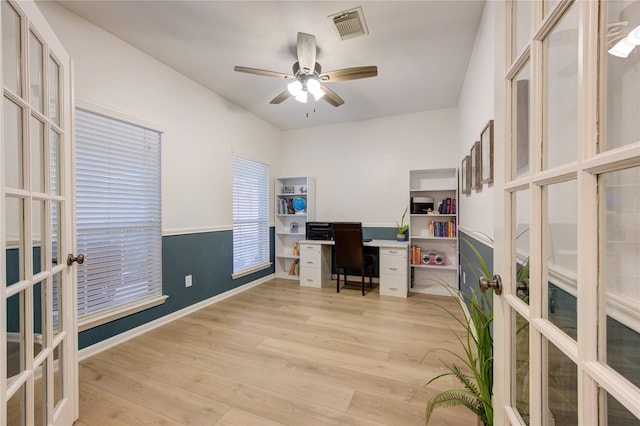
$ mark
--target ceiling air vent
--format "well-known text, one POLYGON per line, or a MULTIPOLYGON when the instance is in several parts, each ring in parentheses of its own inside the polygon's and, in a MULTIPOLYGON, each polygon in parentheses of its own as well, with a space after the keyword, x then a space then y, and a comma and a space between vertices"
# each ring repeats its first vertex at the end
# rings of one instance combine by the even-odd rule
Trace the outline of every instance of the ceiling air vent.
POLYGON ((368 31, 361 7, 358 7, 353 9, 348 10, 329 16, 333 23, 342 41, 353 38, 368 34, 368 31))

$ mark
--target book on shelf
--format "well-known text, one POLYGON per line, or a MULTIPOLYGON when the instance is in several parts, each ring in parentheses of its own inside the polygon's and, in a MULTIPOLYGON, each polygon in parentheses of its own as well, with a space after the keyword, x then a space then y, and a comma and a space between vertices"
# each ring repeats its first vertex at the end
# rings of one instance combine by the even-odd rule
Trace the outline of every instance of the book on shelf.
POLYGON ((297 260, 292 261, 291 264, 289 271, 289 275, 292 276, 298 276, 299 274, 299 260, 295 259, 297 260))
POLYGON ((457 224, 455 218, 449 221, 430 221, 428 225, 428 236, 438 238, 455 238, 457 235, 457 224))
POLYGON ((422 263, 421 257, 422 255, 422 251, 421 247, 417 246, 412 246, 410 260, 410 264, 414 265, 418 265, 422 263))
POLYGON ((456 214, 456 202, 455 198, 448 197, 444 199, 441 202, 438 207, 438 212, 441 214, 456 214))
POLYGON ((295 209, 293 208, 293 204, 292 199, 288 198, 283 198, 278 200, 277 210, 277 214, 295 214, 295 209))

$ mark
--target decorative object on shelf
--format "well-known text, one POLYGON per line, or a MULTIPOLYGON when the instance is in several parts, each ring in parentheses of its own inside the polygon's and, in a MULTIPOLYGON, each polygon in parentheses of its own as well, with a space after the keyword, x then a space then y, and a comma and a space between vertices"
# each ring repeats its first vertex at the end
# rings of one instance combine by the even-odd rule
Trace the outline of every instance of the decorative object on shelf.
POLYGON ((401 222, 399 224, 396 220, 397 230, 397 241, 405 241, 406 239, 406 233, 409 229, 409 225, 404 223, 405 217, 408 210, 408 206, 407 206, 404 211, 401 218, 401 222))
POLYGON ((460 173, 461 179, 460 186, 462 194, 469 195, 471 192, 471 158, 469 154, 463 158, 461 166, 461 175, 460 173))
POLYGON ((292 205, 294 210, 296 213, 305 211, 307 204, 306 198, 302 197, 294 197, 292 201, 292 205))
POLYGON ((295 193, 295 186, 291 185, 285 185, 283 186, 282 187, 282 194, 291 194, 295 193))
POLYGON ((439 253, 434 250, 430 250, 427 252, 422 254, 421 261, 422 264, 441 266, 446 265, 446 255, 443 253, 439 253))
POLYGON ((493 120, 489 120, 489 121, 483 130, 482 130, 480 138, 482 154, 481 181, 482 183, 493 184, 494 168, 494 141, 493 120))
POLYGON ((481 149, 481 145, 480 141, 476 141, 471 149, 471 185, 472 189, 478 192, 482 190, 482 185, 481 172, 482 166, 481 149))
POLYGON ((411 197, 411 214, 427 214, 434 209, 434 199, 431 197, 419 197, 411 197))
POLYGON ((299 189, 299 190, 301 194, 305 194, 307 191, 307 187, 303 185, 301 185, 299 189))
POLYGON ((298 233, 298 223, 296 222, 291 222, 290 227, 290 232, 293 233, 298 233))

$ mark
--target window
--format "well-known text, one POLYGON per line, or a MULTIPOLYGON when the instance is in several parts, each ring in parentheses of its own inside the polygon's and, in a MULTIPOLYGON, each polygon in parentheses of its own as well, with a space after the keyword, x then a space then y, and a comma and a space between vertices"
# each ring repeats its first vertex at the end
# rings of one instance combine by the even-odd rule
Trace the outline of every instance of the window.
POLYGON ((269 166, 234 154, 233 159, 233 279, 270 266, 269 259, 269 230, 268 199, 269 166))
POLYGON ((81 330, 154 306, 165 301, 162 295, 161 206, 160 132, 80 108, 76 112, 76 184, 77 252, 85 255, 85 263, 78 266, 78 317, 81 330))

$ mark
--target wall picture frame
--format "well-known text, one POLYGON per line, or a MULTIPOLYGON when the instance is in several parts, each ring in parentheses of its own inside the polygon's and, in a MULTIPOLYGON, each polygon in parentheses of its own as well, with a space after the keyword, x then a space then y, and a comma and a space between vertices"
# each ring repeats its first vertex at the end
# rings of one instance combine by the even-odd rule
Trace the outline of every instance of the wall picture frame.
POLYGON ((471 158, 471 188, 477 192, 482 190, 482 185, 481 172, 482 167, 481 146, 481 141, 476 141, 472 147, 470 156, 471 158))
POLYGON ((494 139, 493 120, 489 120, 489 121, 482 131, 480 136, 481 150, 482 151, 481 158, 482 162, 481 175, 481 183, 493 184, 494 175, 494 139))
POLYGON ((471 193, 471 155, 466 155, 463 159, 461 163, 461 170, 460 177, 461 175, 460 187, 461 193, 467 195, 471 193))

